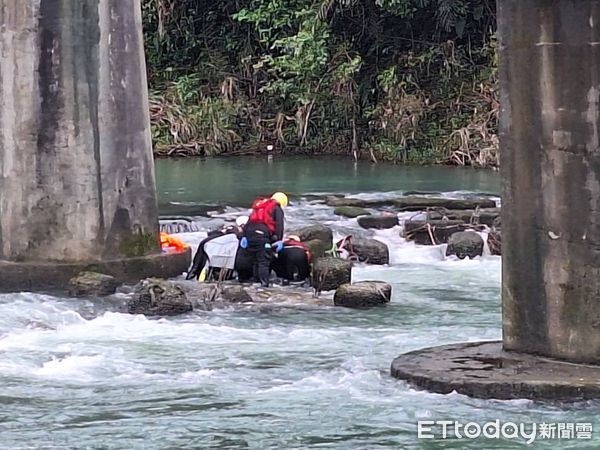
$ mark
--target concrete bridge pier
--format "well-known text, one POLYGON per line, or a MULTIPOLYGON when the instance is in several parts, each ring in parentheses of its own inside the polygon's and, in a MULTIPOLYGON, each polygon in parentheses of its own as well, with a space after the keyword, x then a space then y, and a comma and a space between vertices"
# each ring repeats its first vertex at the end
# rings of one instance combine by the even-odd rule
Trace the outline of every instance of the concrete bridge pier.
POLYGON ((503 245, 503 343, 459 344, 402 355, 392 363, 392 374, 438 392, 457 391, 476 396, 502 398, 531 397, 571 399, 600 397, 600 222, 600 0, 498 0, 501 124, 500 128, 501 168, 503 175, 502 235, 503 245))
POLYGON ((90 267, 114 275, 125 281, 151 275, 175 276, 185 270, 189 254, 166 257, 160 254, 157 205, 150 131, 140 0, 0 0, 0 290, 61 288, 75 272, 90 267))

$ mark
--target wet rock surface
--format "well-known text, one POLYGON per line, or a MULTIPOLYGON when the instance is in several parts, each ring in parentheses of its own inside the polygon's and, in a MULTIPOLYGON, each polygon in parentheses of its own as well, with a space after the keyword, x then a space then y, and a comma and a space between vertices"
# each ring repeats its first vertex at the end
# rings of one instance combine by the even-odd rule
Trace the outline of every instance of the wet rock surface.
POLYGON ((492 226, 499 218, 501 213, 500 208, 486 208, 488 209, 470 210, 471 209, 463 210, 445 210, 445 209, 428 212, 429 218, 433 220, 442 220, 444 217, 451 220, 463 221, 467 224, 478 224, 492 226))
POLYGON ((389 229, 394 227, 399 224, 397 215, 380 215, 378 216, 363 216, 358 218, 358 223, 362 228, 369 229, 389 229))
POLYGON ((143 280, 135 287, 133 296, 128 302, 127 306, 129 314, 143 314, 149 316, 172 316, 187 313, 193 310, 192 302, 187 297, 182 288, 172 282, 161 279, 152 278, 143 280))
POLYGON ((87 296, 107 296, 115 293, 120 283, 112 276, 96 272, 86 271, 87 272, 82 272, 69 281, 68 294, 76 297, 87 296))
POLYGON ((328 197, 326 201, 327 205, 334 207, 349 206, 367 208, 379 208, 384 207, 389 208, 393 208, 399 211, 417 211, 424 210, 428 208, 444 208, 450 210, 474 210, 478 208, 496 208, 496 202, 489 198, 452 199, 443 197, 429 197, 408 196, 399 198, 383 199, 364 199, 344 197, 345 198, 333 197, 328 197))
POLYGON ((333 244, 333 232, 329 227, 319 224, 307 226, 300 229, 289 233, 291 235, 297 235, 302 242, 308 242, 314 240, 321 241, 328 245, 329 249, 333 244))
POLYGON ((390 259, 388 246, 386 244, 375 239, 352 238, 351 245, 352 250, 358 258, 360 262, 377 265, 382 265, 389 264, 389 259, 390 259))
POLYGON ((472 258, 483 255, 484 241, 480 235, 473 231, 455 232, 448 240, 448 246, 446 250, 446 256, 455 255, 460 259, 468 258, 472 258))
POLYGON ((334 302, 335 306, 340 306, 352 308, 364 308, 384 305, 390 302, 391 298, 392 288, 388 283, 376 281, 364 281, 352 284, 345 284, 337 288, 334 297, 334 302))
POLYGON ((351 274, 353 263, 349 261, 338 258, 328 257, 320 258, 313 265, 312 285, 316 292, 333 290, 346 283, 350 283, 351 279, 351 274))
POLYGON ((404 236, 407 240, 411 240, 420 245, 437 245, 447 243, 449 238, 455 233, 466 230, 468 226, 464 221, 454 220, 410 220, 405 222, 404 227, 404 236))
POLYGON ((333 245, 318 239, 314 239, 309 241, 303 242, 305 246, 309 249, 314 259, 319 258, 324 256, 326 252, 332 248, 333 245))
POLYGON ((364 208, 359 207, 347 206, 342 206, 335 208, 334 215, 350 218, 355 218, 360 216, 364 216, 371 215, 371 212, 364 208))
POLYGON ((502 255, 502 243, 501 230, 497 229, 491 231, 488 235, 487 242, 489 248, 492 255, 502 255))
POLYGON ((391 376, 407 381, 414 386, 436 393, 447 394, 455 391, 461 394, 479 398, 508 400, 509 399, 530 399, 576 401, 600 398, 600 366, 574 364, 526 354, 504 351, 501 342, 481 342, 446 345, 414 351, 397 357, 391 364, 391 376))

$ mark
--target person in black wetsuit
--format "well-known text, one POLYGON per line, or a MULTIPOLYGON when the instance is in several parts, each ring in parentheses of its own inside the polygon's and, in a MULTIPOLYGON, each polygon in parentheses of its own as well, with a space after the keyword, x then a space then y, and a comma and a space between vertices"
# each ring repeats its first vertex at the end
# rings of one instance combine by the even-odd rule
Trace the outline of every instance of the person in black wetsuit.
MULTIPOLYGON (((202 270, 205 266, 208 260, 208 256, 204 250, 205 244, 212 240, 223 236, 227 234, 236 234, 239 240, 243 234, 243 227, 247 220, 247 217, 239 217, 236 221, 236 225, 230 225, 218 230, 209 231, 207 238, 200 242, 193 260, 192 266, 188 272, 185 280, 190 280, 195 278, 199 278, 202 270)), ((237 258, 236 259, 236 267, 237 265, 237 258)), ((204 281, 202 278, 200 281, 204 281)))
POLYGON ((298 282, 303 281, 310 277, 312 256, 310 250, 301 242, 299 237, 295 236, 290 236, 284 242, 284 249, 279 253, 272 266, 278 277, 282 278, 286 282, 298 282))
POLYGON ((260 198, 255 201, 252 206, 252 212, 248 222, 244 228, 244 237, 242 238, 241 247, 246 250, 252 261, 254 278, 260 281, 262 287, 269 287, 270 267, 273 257, 273 249, 277 252, 283 250, 283 245, 282 241, 284 232, 284 215, 283 208, 287 206, 288 202, 287 196, 281 192, 277 192, 270 198, 260 198))

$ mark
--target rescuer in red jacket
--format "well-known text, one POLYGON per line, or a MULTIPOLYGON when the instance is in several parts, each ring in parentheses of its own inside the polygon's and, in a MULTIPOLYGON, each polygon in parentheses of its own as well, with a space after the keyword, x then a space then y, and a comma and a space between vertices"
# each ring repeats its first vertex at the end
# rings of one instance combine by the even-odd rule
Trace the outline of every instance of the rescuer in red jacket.
POLYGON ((254 201, 252 208, 252 212, 244 229, 244 236, 241 241, 241 247, 245 248, 252 260, 254 277, 260 282, 262 287, 269 287, 270 265, 273 258, 273 250, 279 252, 284 247, 282 242, 284 231, 284 215, 283 208, 287 206, 288 200, 287 195, 281 192, 277 192, 270 198, 260 198, 254 201))

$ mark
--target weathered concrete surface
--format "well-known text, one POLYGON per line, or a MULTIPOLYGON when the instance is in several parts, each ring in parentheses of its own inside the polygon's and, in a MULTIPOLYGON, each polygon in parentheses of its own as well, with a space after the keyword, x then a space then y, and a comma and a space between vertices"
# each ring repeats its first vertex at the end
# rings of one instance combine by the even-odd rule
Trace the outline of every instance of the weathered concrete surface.
MULTIPOLYGON (((142 256, 159 252, 157 209, 150 135, 145 61, 143 51, 140 0, 44 0, 28 1, 0 0, 0 174, 0 259, 15 261, 90 261, 142 256)), ((6 278, 3 264, 0 278, 6 278)))
POLYGON ((67 290, 69 282, 76 275, 84 271, 93 271, 113 276, 120 283, 135 283, 141 279, 156 276, 167 278, 179 276, 188 268, 191 261, 191 248, 183 252, 167 254, 157 254, 139 257, 97 261, 93 262, 69 262, 65 263, 55 262, 20 262, 0 261, 0 292, 29 291, 57 291, 62 292, 67 290))
POLYGON ((445 394, 455 391, 461 394, 482 398, 509 399, 527 398, 532 399, 567 400, 571 401, 600 398, 600 367, 592 365, 579 365, 527 354, 503 351, 501 342, 455 344, 420 350, 401 355, 392 362, 391 369, 392 376, 406 381, 415 386, 434 392, 445 394))
POLYGON ((501 162, 504 178, 502 215, 503 243, 503 317, 504 345, 506 349, 555 357, 577 362, 600 363, 600 183, 600 2, 593 0, 499 0, 498 7, 500 70, 501 124, 500 128, 501 162))

